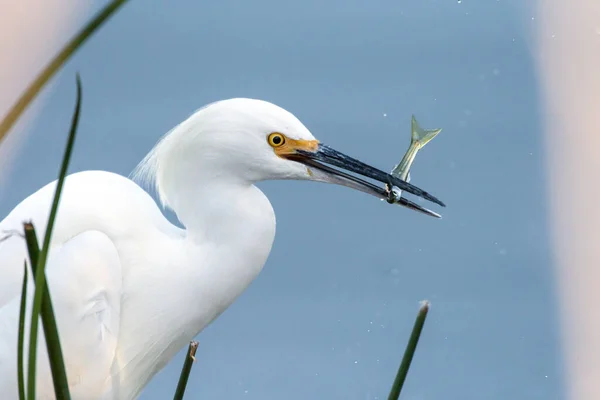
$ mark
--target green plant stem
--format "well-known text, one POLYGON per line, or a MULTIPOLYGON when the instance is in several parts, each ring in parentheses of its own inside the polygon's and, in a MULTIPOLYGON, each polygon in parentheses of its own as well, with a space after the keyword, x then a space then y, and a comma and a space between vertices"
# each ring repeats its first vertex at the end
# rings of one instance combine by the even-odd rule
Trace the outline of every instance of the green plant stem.
POLYGON ((414 355, 425 321, 430 305, 428 301, 423 301, 420 308, 415 321, 411 335, 406 348, 400 365, 391 390, 387 400, 396 400, 398 399, 404 383, 414 355))
POLYGON ((36 274, 37 265, 39 260, 39 251, 40 251, 34 226, 31 222, 26 222, 23 224, 24 228, 24 234, 29 256, 32 269, 33 276, 37 275, 36 274))
POLYGON ((19 318, 18 339, 17 367, 19 400, 25 400, 24 365, 24 338, 25 322, 27 290, 28 271, 26 261, 24 264, 24 272, 21 295, 19 318))
POLYGON ((188 350, 177 387, 174 397, 174 400, 182 400, 185 392, 187 383, 193 363, 195 359, 195 355, 198 347, 198 342, 192 341, 189 345, 188 350))
MULTIPOLYGON (((65 152, 60 170, 54 197, 48 221, 44 238, 43 246, 39 254, 39 258, 36 263, 37 267, 35 273, 35 289, 32 310, 30 330, 28 376, 28 392, 27 390, 28 399, 35 400, 35 385, 37 346, 37 340, 39 316, 42 304, 43 293, 48 291, 46 287, 45 273, 45 269, 53 227, 55 221, 61 194, 76 135, 80 112, 81 100, 81 82, 78 74, 76 78, 77 88, 77 99, 65 152)), ((61 371, 52 370, 56 399, 70 399, 64 366, 61 371), (60 379, 57 386, 56 379, 60 379)), ((56 330, 56 324, 54 323, 55 332, 51 332, 52 337, 46 338, 47 346, 58 344, 58 333, 56 330)), ((50 297, 48 296, 48 302, 50 305, 50 297)))
POLYGON ((5 136, 32 101, 37 95, 43 87, 60 68, 106 20, 116 12, 116 11, 129 0, 113 0, 108 4, 82 29, 74 36, 40 73, 11 108, 0 123, 0 144, 5 136))
MULTIPOLYGON (((70 397, 68 390, 66 371, 60 342, 58 334, 58 330, 49 290, 46 283, 42 295, 42 301, 40 311, 46 342, 47 350, 52 373, 53 383, 55 388, 67 388, 67 391, 61 390, 60 396, 55 392, 57 399, 69 399, 70 397)), ((36 275, 37 266, 40 251, 34 226, 31 222, 26 222, 24 225, 25 238, 32 267, 32 271, 34 276, 36 275)))

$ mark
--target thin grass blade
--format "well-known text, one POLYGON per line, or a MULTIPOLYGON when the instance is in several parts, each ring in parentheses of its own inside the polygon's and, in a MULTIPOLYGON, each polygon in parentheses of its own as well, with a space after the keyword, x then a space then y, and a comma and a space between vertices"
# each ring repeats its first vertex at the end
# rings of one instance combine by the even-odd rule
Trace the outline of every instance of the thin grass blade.
MULTIPOLYGON (((54 388, 66 388, 66 391, 62 390, 60 394, 56 393, 57 399, 69 399, 70 395, 68 389, 66 373, 62 351, 58 334, 58 329, 55 318, 50 294, 46 283, 43 290, 40 314, 45 336, 48 355, 53 379, 54 388)), ((26 222, 24 225, 25 238, 29 254, 33 274, 35 277, 40 252, 36 232, 34 226, 31 222, 26 222)))
POLYGON ((181 400, 183 399, 189 377, 192 366, 195 360, 195 356, 198 346, 198 341, 192 341, 189 345, 188 350, 177 387, 174 397, 174 400, 181 400))
POLYGON ((26 261, 24 264, 24 271, 21 295, 19 318, 18 338, 17 363, 18 386, 19 400, 26 400, 25 393, 24 368, 24 341, 25 321, 26 307, 27 289, 28 271, 26 261))
MULTIPOLYGON (((51 304, 50 296, 43 296, 44 292, 48 293, 45 276, 45 269, 53 227, 55 221, 61 194, 75 140, 79 120, 81 101, 81 82, 78 74, 76 78, 77 88, 77 100, 65 151, 59 174, 58 180, 44 238, 43 246, 36 264, 35 279, 35 289, 32 309, 29 347, 28 382, 28 399, 35 400, 35 384, 37 345, 37 338, 39 317, 42 306, 42 299, 45 298, 48 305, 43 320, 49 321, 54 319, 51 304)), ((49 354, 51 363, 54 387, 57 400, 70 398, 62 354, 60 351, 58 334, 55 321, 45 324, 45 329, 46 339, 49 354), (51 324, 54 329, 49 330, 51 324), (62 362, 62 366, 55 365, 62 362)))
POLYGON ((427 301, 423 301, 418 312, 411 335, 406 348, 394 382, 387 400, 397 400, 399 397, 409 369, 423 328, 428 311, 430 307, 430 303, 427 301))
POLYGON ((24 230, 24 235, 32 268, 32 273, 35 278, 39 257, 39 253, 40 251, 34 226, 32 222, 26 222, 23 224, 24 230))
POLYGON ((73 37, 40 73, 32 83, 31 83, 12 107, 0 123, 0 144, 5 136, 43 87, 60 68, 92 35, 99 28, 128 0, 113 0, 108 4, 73 37))

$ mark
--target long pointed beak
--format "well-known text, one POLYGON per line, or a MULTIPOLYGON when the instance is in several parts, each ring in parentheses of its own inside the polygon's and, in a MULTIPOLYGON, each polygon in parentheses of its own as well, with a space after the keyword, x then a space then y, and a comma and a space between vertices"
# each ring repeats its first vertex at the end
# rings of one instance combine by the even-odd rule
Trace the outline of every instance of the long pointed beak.
MULTIPOLYGON (((323 144, 319 144, 316 151, 297 149, 291 154, 286 154, 284 157, 294 161, 300 162, 321 172, 322 176, 316 176, 314 180, 326 181, 350 187, 373 195, 382 199, 388 199, 390 193, 385 187, 381 187, 360 178, 352 173, 395 187, 444 207, 444 203, 429 193, 411 184, 331 148, 323 144)), ((402 197, 398 204, 426 214, 440 218, 439 214, 422 207, 402 197)))

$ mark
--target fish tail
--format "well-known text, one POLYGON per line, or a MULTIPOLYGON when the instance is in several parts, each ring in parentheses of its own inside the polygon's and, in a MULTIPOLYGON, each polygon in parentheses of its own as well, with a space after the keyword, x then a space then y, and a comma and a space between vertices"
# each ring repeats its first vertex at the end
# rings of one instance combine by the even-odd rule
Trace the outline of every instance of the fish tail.
POLYGON ((442 129, 438 129, 428 130, 421 128, 414 115, 412 115, 411 124, 411 145, 414 144, 420 149, 423 147, 436 136, 440 133, 442 129))

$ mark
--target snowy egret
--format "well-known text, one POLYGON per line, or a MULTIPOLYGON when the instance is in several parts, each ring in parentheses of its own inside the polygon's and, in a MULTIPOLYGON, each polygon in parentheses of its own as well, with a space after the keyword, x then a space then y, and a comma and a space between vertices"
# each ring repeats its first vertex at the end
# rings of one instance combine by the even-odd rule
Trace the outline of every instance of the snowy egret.
MULTIPOLYGON (((275 215, 268 198, 253 184, 268 179, 312 180, 343 185, 386 199, 388 195, 384 187, 361 179, 360 175, 444 205, 439 200, 410 184, 321 144, 295 116, 274 104, 254 99, 230 99, 211 104, 199 110, 164 136, 138 166, 133 179, 152 184, 163 206, 171 208, 186 229, 181 229, 168 222, 151 196, 132 180, 109 172, 89 171, 75 173, 67 177, 54 231, 47 267, 47 276, 58 324, 72 397, 76 399, 135 399, 147 383, 181 349, 232 303, 260 272, 270 252, 275 233, 275 215)), ((0 243, 0 392, 4 399, 17 398, 17 327, 20 291, 26 248, 21 237, 13 236, 0 243)), ((0 223, 0 231, 21 230, 23 221, 32 220, 42 236, 56 183, 50 183, 25 199, 0 223)), ((39 398, 54 398, 43 334, 40 330, 38 386, 39 398)))

